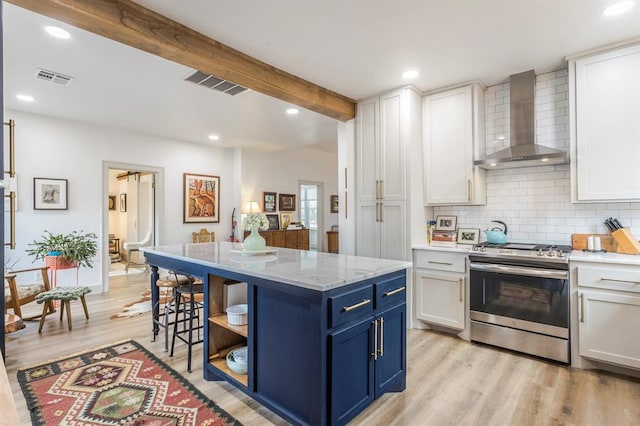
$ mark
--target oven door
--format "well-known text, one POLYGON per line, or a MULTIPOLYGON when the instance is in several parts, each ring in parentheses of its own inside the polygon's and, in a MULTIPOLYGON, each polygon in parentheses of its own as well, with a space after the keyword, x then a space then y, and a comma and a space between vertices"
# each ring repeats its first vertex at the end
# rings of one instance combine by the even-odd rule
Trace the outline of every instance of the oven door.
POLYGON ((568 271, 551 269, 472 262, 470 266, 470 316, 472 320, 509 327, 566 339, 569 337, 569 294, 568 271))

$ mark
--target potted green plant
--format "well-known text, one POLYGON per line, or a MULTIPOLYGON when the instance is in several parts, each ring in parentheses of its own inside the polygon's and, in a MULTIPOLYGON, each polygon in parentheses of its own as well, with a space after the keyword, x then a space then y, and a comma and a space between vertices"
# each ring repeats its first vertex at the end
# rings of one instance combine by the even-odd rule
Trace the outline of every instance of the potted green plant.
POLYGON ((50 267, 60 269, 71 267, 92 267, 92 258, 97 254, 97 236, 93 233, 89 233, 74 231, 68 234, 53 234, 49 231, 45 230, 41 240, 36 240, 28 245, 32 247, 26 250, 27 254, 35 256, 34 262, 37 260, 45 260, 50 267), (46 259, 49 257, 58 257, 55 262, 51 262, 46 259), (66 266, 63 266, 57 259, 62 259, 66 266))

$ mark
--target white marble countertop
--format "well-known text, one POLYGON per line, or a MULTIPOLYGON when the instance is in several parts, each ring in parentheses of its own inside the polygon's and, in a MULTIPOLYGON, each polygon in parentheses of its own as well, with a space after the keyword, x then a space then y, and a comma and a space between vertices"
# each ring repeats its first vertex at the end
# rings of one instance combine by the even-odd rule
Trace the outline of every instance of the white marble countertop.
POLYGON ((616 264, 635 265, 640 266, 640 255, 621 254, 610 252, 599 252, 595 253, 579 250, 573 250, 570 255, 570 261, 590 262, 605 263, 616 264))
POLYGON ((429 245, 426 244, 422 245, 414 245, 411 249, 418 250, 427 250, 438 251, 453 252, 466 253, 470 252, 473 245, 465 244, 459 244, 447 246, 429 245))
POLYGON ((411 267, 411 262, 300 250, 269 247, 274 253, 253 256, 235 252, 243 250, 243 245, 239 243, 223 242, 147 247, 139 249, 145 253, 149 253, 247 275, 319 291, 325 291, 411 267))

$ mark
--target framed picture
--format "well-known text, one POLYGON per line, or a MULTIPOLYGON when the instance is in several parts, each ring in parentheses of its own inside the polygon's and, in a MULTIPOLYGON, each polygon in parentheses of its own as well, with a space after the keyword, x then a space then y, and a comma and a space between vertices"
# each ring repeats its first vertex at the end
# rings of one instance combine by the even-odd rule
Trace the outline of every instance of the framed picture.
POLYGON ((116 196, 109 196, 108 199, 108 209, 111 210, 116 210, 116 196))
POLYGON ((467 228, 459 228, 457 235, 457 244, 478 244, 479 240, 479 229, 467 228))
POLYGON ((273 192, 263 192, 263 212, 276 212, 276 197, 277 193, 273 192))
POLYGON ((220 223, 220 204, 219 200, 220 188, 220 176, 201 175, 184 173, 183 178, 183 223, 220 223))
POLYGON ((330 212, 333 213, 338 213, 339 211, 339 199, 338 195, 331 195, 330 198, 330 212))
POLYGON ((282 213, 281 211, 280 216, 280 223, 281 229, 286 230, 289 225, 292 221, 292 214, 290 213, 282 213))
POLYGON ((436 225, 435 230, 448 231, 455 231, 457 222, 457 216, 436 216, 436 225))
POLYGON ((280 211, 295 211, 296 209, 296 199, 295 201, 296 195, 294 194, 279 194, 279 203, 278 201, 280 211))
POLYGON ((267 219, 269 223, 268 230, 278 230, 279 228, 279 215, 277 214, 266 214, 267 219))
POLYGON ((68 210, 68 179, 34 178, 34 210, 68 210))
POLYGON ((123 193, 121 194, 120 195, 120 212, 125 212, 127 211, 126 194, 127 193, 123 193))

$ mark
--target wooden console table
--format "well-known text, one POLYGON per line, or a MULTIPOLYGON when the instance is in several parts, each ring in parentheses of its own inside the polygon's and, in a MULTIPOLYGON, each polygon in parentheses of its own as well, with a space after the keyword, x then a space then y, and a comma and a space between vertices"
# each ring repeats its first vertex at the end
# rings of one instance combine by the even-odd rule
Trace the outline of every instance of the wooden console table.
MULTIPOLYGON (((269 230, 259 231, 260 235, 265 238, 266 246, 296 249, 301 250, 309 250, 309 229, 302 229, 300 230, 269 230)), ((244 231, 244 239, 250 234, 250 231, 244 231)))

